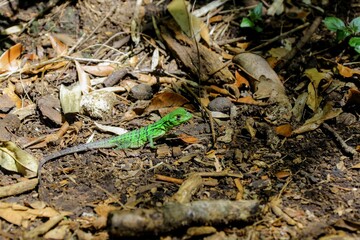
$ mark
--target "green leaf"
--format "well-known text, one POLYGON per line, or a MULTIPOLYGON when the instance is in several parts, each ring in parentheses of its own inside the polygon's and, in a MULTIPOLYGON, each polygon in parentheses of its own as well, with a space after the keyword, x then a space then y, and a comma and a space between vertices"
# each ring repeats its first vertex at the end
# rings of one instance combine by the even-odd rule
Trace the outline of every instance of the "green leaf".
POLYGON ((351 39, 350 37, 349 44, 350 46, 355 47, 356 46, 360 46, 360 37, 352 37, 351 39))
POLYGON ((262 32, 264 30, 259 26, 255 26, 255 28, 254 29, 258 32, 262 32))
POLYGON ((337 41, 341 41, 343 40, 350 35, 351 35, 351 32, 347 29, 346 28, 342 30, 339 30, 335 33, 337 34, 336 39, 337 41))
POLYGON ((352 48, 353 47, 356 52, 360 53, 360 37, 352 37, 351 39, 350 37, 349 44, 352 48))
POLYGON ((331 31, 337 32, 339 30, 344 30, 346 27, 343 21, 340 19, 336 17, 326 17, 323 21, 326 27, 331 31))
POLYGON ((251 28, 254 27, 255 24, 248 18, 243 18, 241 23, 240 26, 240 27, 244 28, 249 27, 251 28))
POLYGON ((355 34, 359 33, 360 31, 360 17, 356 17, 358 18, 354 18, 350 23, 349 26, 354 33, 355 34))
POLYGON ((261 2, 255 7, 255 8, 250 11, 250 16, 249 16, 254 22, 261 19, 262 15, 262 8, 263 6, 261 2))

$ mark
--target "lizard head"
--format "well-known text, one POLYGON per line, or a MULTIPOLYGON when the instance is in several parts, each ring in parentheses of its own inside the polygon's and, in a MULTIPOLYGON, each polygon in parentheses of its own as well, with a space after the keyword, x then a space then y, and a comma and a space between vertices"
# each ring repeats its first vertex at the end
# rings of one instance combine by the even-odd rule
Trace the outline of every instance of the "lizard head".
POLYGON ((172 127, 177 126, 187 121, 192 118, 192 114, 187 111, 183 108, 180 107, 171 112, 165 116, 164 117, 165 121, 169 124, 168 125, 172 127))

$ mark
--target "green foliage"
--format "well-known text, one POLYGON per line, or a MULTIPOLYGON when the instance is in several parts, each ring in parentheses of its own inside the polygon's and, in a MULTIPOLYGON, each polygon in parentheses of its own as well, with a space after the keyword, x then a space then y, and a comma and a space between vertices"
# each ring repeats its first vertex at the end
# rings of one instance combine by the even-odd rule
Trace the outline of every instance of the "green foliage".
POLYGON ((336 17, 326 17, 323 21, 326 27, 331 31, 336 32, 336 39, 337 41, 341 41, 348 37, 348 36, 352 36, 349 41, 349 45, 354 48, 354 50, 358 53, 360 53, 360 37, 356 37, 356 35, 360 33, 360 17, 358 17, 354 19, 347 25, 340 19, 336 17))
POLYGON ((256 7, 249 11, 248 17, 243 18, 241 23, 240 26, 240 27, 245 28, 250 27, 248 28, 252 28, 258 32, 262 32, 264 30, 259 26, 255 24, 262 21, 262 8, 263 6, 261 2, 256 6, 256 7))

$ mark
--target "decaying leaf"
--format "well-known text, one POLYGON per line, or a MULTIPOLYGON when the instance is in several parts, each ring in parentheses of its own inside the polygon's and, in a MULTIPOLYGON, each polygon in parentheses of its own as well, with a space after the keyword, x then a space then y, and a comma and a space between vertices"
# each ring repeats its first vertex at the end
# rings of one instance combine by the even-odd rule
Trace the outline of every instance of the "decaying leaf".
POLYGON ((25 151, 19 148, 13 143, 9 141, 0 142, 0 166, 5 169, 9 171, 21 173, 23 175, 27 177, 33 177, 37 175, 38 161, 31 155, 25 151))
POLYGON ((200 40, 200 36, 204 39, 209 46, 211 45, 209 32, 206 25, 198 18, 189 12, 188 13, 186 2, 183 0, 174 0, 167 6, 168 10, 182 30, 187 36, 191 38, 196 37, 194 38, 198 41, 200 40))
POLYGON ((319 87, 321 80, 330 80, 330 76, 328 72, 320 72, 315 68, 311 68, 313 69, 309 69, 305 70, 305 74, 310 80, 311 81, 308 86, 308 90, 309 96, 308 94, 307 104, 311 110, 312 109, 315 113, 316 112, 322 100, 322 98, 319 93, 320 93, 319 87))
POLYGON ((298 128, 293 131, 293 134, 298 134, 306 132, 311 131, 317 128, 325 121, 336 117, 342 113, 342 109, 340 108, 333 108, 332 104, 331 103, 327 103, 323 109, 318 108, 318 110, 316 114, 311 118, 306 121, 304 125, 298 128))

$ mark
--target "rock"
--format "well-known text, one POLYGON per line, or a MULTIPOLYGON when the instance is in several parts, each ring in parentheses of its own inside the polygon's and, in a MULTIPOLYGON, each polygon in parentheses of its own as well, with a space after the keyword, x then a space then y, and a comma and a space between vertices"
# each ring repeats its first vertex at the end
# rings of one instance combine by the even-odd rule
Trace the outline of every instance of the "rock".
POLYGON ((233 104, 232 103, 228 98, 223 97, 219 97, 217 98, 216 98, 209 103, 209 109, 212 111, 217 111, 226 113, 229 112, 230 109, 233 104))
POLYGON ((139 84, 133 87, 132 87, 130 92, 132 96, 133 97, 138 100, 148 100, 152 98, 153 94, 153 92, 151 86, 146 84, 139 84))
POLYGON ((91 92, 88 94, 83 96, 80 104, 82 109, 90 116, 96 118, 103 118, 110 115, 116 102, 116 97, 115 93, 111 92, 103 91, 93 91, 95 92, 91 92))

